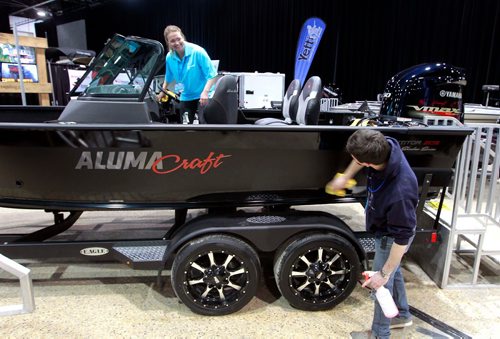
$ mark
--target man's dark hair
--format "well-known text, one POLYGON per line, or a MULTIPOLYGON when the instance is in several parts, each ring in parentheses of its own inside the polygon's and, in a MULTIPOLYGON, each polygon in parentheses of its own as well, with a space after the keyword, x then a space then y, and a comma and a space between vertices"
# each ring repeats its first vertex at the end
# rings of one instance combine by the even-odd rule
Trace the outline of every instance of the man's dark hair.
POLYGON ((346 150, 360 162, 369 163, 377 165, 382 164, 388 159, 390 151, 390 146, 382 133, 372 129, 360 129, 352 134, 347 141, 346 150))

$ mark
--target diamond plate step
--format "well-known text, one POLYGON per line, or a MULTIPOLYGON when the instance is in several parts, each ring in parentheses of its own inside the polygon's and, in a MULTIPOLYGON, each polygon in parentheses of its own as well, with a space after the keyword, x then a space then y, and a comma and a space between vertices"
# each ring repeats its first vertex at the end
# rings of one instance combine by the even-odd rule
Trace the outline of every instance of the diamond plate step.
POLYGON ((152 244, 136 245, 135 246, 129 245, 117 245, 112 248, 118 255, 122 261, 136 269, 162 269, 164 264, 164 257, 168 246, 151 243, 152 244))
POLYGON ((163 259, 167 246, 136 246, 132 247, 126 246, 128 247, 113 247, 113 249, 127 257, 132 261, 136 262, 159 261, 163 259))
POLYGON ((358 239, 361 245, 367 254, 370 253, 374 253, 375 251, 375 238, 373 237, 360 237, 358 239))

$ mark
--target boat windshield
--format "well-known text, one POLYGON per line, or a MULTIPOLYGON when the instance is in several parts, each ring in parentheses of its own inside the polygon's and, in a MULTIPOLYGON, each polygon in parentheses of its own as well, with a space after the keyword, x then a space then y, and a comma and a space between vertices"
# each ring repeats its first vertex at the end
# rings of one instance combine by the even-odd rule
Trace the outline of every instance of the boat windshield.
POLYGON ((117 35, 110 41, 89 68, 77 85, 85 87, 80 97, 105 97, 128 98, 138 98, 142 100, 149 87, 150 83, 163 59, 163 47, 158 41, 132 37, 125 37, 117 35))

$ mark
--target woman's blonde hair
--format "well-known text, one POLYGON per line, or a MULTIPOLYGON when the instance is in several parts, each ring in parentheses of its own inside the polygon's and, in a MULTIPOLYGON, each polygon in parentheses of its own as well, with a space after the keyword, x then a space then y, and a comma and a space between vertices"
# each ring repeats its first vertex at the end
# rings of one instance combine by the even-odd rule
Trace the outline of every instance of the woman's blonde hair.
POLYGON ((181 35, 184 40, 185 40, 185 37, 182 31, 178 26, 173 25, 169 25, 165 28, 164 33, 164 38, 167 44, 167 48, 168 47, 170 51, 169 43, 167 37, 170 33, 177 32, 181 35))

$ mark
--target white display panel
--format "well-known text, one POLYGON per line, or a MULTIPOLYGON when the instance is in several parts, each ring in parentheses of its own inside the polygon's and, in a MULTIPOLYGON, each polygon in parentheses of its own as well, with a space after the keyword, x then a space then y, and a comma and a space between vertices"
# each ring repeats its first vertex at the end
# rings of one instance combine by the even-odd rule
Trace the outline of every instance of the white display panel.
POLYGON ((277 73, 239 73, 239 104, 241 108, 253 109, 258 108, 271 108, 271 101, 277 101, 282 102, 284 94, 285 75, 277 73))

